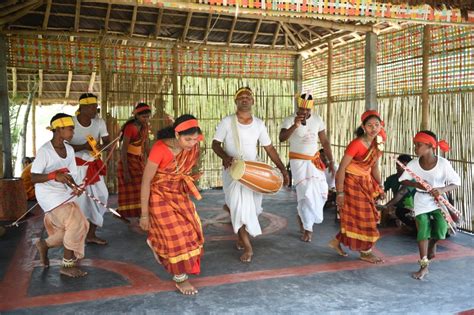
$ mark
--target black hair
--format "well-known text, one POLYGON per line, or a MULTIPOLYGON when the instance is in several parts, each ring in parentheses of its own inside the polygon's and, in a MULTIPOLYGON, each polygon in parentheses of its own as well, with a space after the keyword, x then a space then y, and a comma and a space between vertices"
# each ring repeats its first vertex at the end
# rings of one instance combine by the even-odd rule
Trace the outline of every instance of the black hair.
MULTIPOLYGON (((136 115, 134 115, 134 116, 128 119, 121 128, 122 135, 121 136, 120 141, 122 141, 123 137, 123 131, 125 130, 126 126, 132 123, 136 123, 134 122, 137 121, 136 115)), ((135 110, 144 107, 149 107, 149 105, 143 102, 139 102, 135 107, 135 110)), ((145 110, 141 112, 140 111, 139 115, 150 114, 151 114, 151 110, 145 110)))
POLYGON ((409 155, 405 154, 402 154, 398 156, 397 160, 404 164, 405 164, 409 163, 412 159, 413 158, 409 155))
MULTIPOLYGON (((304 94, 300 94, 302 95, 300 96, 302 99, 306 99, 306 93, 302 93, 304 94)), ((308 100, 313 100, 313 98, 311 94, 309 94, 308 97, 307 101, 308 100)))
POLYGON ((365 133, 362 127, 362 125, 365 125, 370 119, 375 117, 376 118, 381 122, 382 121, 380 117, 376 115, 370 115, 364 119, 361 125, 356 129, 355 134, 358 137, 362 137, 364 134, 365 133))
POLYGON ((24 157, 22 160, 22 164, 31 164, 33 162, 33 158, 29 157, 24 157))
POLYGON ((79 100, 85 99, 86 98, 93 97, 97 99, 97 96, 92 93, 83 93, 79 98, 79 100))
MULTIPOLYGON (((188 114, 184 114, 176 119, 172 126, 166 127, 162 129, 157 132, 157 139, 167 139, 174 138, 175 136, 175 130, 176 126, 177 126, 183 122, 194 119, 197 119, 192 115, 188 114)), ((198 127, 193 127, 179 132, 177 133, 180 135, 192 135, 196 133, 200 134, 202 133, 200 128, 198 127)))
POLYGON ((73 116, 63 113, 59 113, 55 115, 54 115, 50 121, 50 125, 51 125, 53 121, 60 118, 71 117, 73 116))

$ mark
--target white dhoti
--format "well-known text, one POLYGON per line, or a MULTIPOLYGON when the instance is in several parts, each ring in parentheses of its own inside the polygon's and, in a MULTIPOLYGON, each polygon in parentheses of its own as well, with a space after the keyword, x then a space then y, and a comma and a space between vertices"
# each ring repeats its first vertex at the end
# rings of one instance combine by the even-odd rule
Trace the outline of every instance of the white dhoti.
POLYGON ((243 185, 238 181, 233 180, 228 170, 223 170, 223 188, 225 195, 225 201, 230 210, 231 219, 234 231, 237 235, 239 229, 244 225, 246 226, 246 231, 253 237, 263 234, 257 217, 262 213, 262 194, 255 192, 243 185))
MULTIPOLYGON (((103 214, 107 211, 104 207, 100 205, 85 194, 83 194, 77 198, 76 202, 79 206, 88 220, 93 224, 97 226, 102 227, 103 223, 103 214)), ((105 180, 103 176, 99 176, 100 180, 93 184, 86 186, 85 190, 90 194, 97 198, 105 204, 107 204, 109 195, 105 180)), ((78 184, 83 183, 84 179, 86 175, 88 166, 84 165, 85 166, 78 166, 78 170, 77 181, 78 184)))
POLYGON ((305 230, 312 232, 314 223, 320 224, 323 220, 323 208, 328 196, 328 186, 324 172, 315 167, 311 160, 290 159, 290 163, 293 181, 296 185, 297 199, 298 202, 297 209, 305 230))

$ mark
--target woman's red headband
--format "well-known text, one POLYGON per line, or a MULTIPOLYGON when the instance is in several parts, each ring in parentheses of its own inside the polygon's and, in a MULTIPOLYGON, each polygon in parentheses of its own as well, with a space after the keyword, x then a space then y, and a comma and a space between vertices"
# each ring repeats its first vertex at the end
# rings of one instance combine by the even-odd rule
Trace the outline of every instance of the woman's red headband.
POLYGON ((381 121, 380 114, 375 110, 368 110, 362 114, 361 117, 361 122, 363 123, 365 120, 366 119, 371 116, 375 116, 379 118, 381 121))
POLYGON ((151 108, 148 106, 141 106, 143 107, 136 108, 133 112, 134 116, 135 115, 148 110, 149 111, 151 111, 151 108))
POLYGON ((198 121, 195 119, 190 119, 179 124, 175 127, 175 131, 178 132, 184 131, 194 127, 199 127, 198 121))

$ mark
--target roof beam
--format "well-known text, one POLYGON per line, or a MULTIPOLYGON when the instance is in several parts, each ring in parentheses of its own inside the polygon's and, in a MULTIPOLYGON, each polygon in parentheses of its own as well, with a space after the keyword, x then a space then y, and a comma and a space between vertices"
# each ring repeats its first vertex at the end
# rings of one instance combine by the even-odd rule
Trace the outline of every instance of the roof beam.
POLYGON ((91 93, 92 93, 94 84, 95 84, 96 75, 96 71, 93 71, 91 74, 88 88, 88 92, 91 93))
POLYGON ((280 23, 282 27, 285 31, 285 32, 297 48, 300 48, 302 46, 294 36, 287 26, 282 22, 280 22, 280 23))
POLYGON ((133 36, 134 31, 136 22, 138 6, 136 4, 133 9, 131 25, 130 26, 130 33, 129 31, 130 36, 133 36))
POLYGON ((46 30, 48 26, 49 18, 51 10, 52 0, 47 0, 47 5, 44 16, 42 27, 43 30, 46 30))
POLYGON ((39 77, 38 88, 38 97, 40 98, 42 97, 43 89, 43 70, 41 69, 39 69, 38 73, 39 77))
POLYGON ((274 48, 278 39, 280 30, 281 28, 281 24, 279 23, 277 23, 277 26, 275 31, 274 36, 272 43, 272 49, 274 48))
POLYGON ((231 30, 229 32, 227 40, 227 46, 231 46, 230 45, 235 28, 237 21, 237 15, 235 15, 232 23, 231 30))
POLYGON ((67 82, 65 95, 65 99, 68 99, 69 97, 71 85, 72 83, 73 73, 72 71, 68 71, 68 80, 67 82))
POLYGON ((38 3, 38 0, 29 0, 31 1, 22 2, 9 7, 0 11, 0 16, 6 16, 14 13, 18 11, 26 8, 30 6, 34 5, 38 3))
POLYGON ((207 44, 208 40, 208 37, 210 33, 210 31, 212 19, 213 14, 211 12, 208 16, 206 28, 204 38, 204 44, 207 44))
POLYGON ((258 35, 259 30, 262 22, 262 19, 259 19, 257 22, 257 23, 254 34, 252 38, 251 44, 250 47, 253 48, 257 37, 258 35))
POLYGON ((30 12, 41 6, 43 4, 43 0, 40 1, 40 2, 32 4, 31 5, 20 10, 15 13, 8 16, 0 19, 0 26, 4 25, 8 23, 16 21, 30 12))
POLYGON ((77 32, 79 31, 80 19, 80 18, 81 0, 76 0, 75 12, 74 27, 74 31, 77 32))
POLYGON ((2 3, 0 3, 0 9, 3 8, 13 5, 17 3, 17 0, 7 0, 2 3))
POLYGON ((182 34, 181 40, 184 42, 186 39, 186 38, 189 28, 192 17, 192 11, 189 11, 186 19, 186 23, 182 34))
POLYGON ((110 18, 111 8, 112 4, 110 2, 107 7, 107 10, 105 19, 104 28, 105 32, 107 32, 109 27, 109 22, 110 18))
POLYGON ((159 11, 155 28, 155 39, 157 39, 160 34, 162 21, 164 8, 160 8, 159 11))
POLYGON ((310 42, 310 39, 305 36, 302 34, 301 34, 290 25, 288 24, 286 24, 286 26, 292 33, 296 34, 296 35, 302 44, 303 43, 310 42))

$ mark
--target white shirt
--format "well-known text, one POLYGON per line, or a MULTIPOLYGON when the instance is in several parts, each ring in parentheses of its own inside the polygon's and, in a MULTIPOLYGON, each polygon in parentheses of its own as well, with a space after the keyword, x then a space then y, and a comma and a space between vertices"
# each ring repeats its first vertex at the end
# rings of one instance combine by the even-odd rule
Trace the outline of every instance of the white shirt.
MULTIPOLYGON (((77 119, 77 115, 73 117, 75 126, 74 135, 69 144, 76 145, 81 145, 87 143, 86 136, 89 135, 93 136, 98 143, 100 143, 100 139, 109 135, 107 131, 106 124, 104 120, 98 117, 91 120, 91 124, 87 127, 82 126, 77 119)), ((86 150, 82 150, 75 153, 77 157, 81 158, 87 161, 90 160, 90 152, 86 150)))
MULTIPOLYGON (((69 170, 69 174, 74 178, 77 174, 77 167, 76 165, 74 151, 72 147, 66 143, 65 144, 67 155, 64 159, 59 156, 52 145, 51 141, 47 141, 38 151, 32 166, 31 172, 35 174, 47 174, 62 168, 66 168, 69 170)), ((45 213, 58 206, 66 200, 70 198, 72 190, 65 184, 50 179, 49 181, 35 184, 36 197, 39 204, 45 213)), ((77 197, 73 197, 70 201, 74 201, 77 197)))
MULTIPOLYGON (((261 146, 267 146, 271 144, 271 140, 268 134, 267 128, 262 120, 252 115, 253 120, 251 124, 246 125, 242 124, 237 121, 237 127, 239 134, 239 139, 244 160, 255 161, 257 157, 257 143, 259 142, 261 146)), ((234 118, 234 114, 224 117, 218 125, 214 136, 214 140, 224 143, 224 150, 230 157, 239 158, 239 150, 234 141, 234 137, 232 131, 232 121, 234 118)))
MULTIPOLYGON (((429 184, 434 188, 444 187, 451 184, 457 185, 461 185, 461 181, 459 175, 454 170, 448 160, 442 157, 438 156, 438 160, 436 166, 429 170, 422 169, 419 163, 419 159, 414 159, 407 164, 407 167, 429 184)), ((418 215, 436 210, 440 207, 435 201, 433 196, 425 191, 417 190, 414 197, 415 215, 418 215)), ((405 171, 400 177, 398 181, 413 180, 412 176, 405 171)))
MULTIPOLYGON (((316 114, 312 113, 309 119, 306 120, 306 125, 301 125, 297 128, 294 131, 289 138, 290 148, 290 152, 293 152, 311 156, 314 156, 319 149, 318 144, 318 133, 325 130, 326 126, 320 117, 316 114)), ((282 125, 282 129, 289 129, 293 125, 296 114, 288 117, 284 120, 282 125)))

